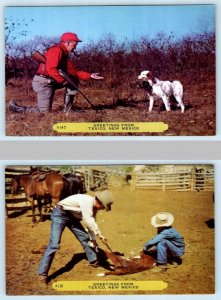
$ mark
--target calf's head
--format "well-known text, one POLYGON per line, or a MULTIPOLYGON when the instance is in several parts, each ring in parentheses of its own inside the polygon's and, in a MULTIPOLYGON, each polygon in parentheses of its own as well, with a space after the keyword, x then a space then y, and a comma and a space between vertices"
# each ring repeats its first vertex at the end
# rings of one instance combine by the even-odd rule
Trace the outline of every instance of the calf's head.
POLYGON ((138 77, 138 80, 145 81, 147 81, 151 87, 156 83, 156 81, 151 72, 147 70, 143 71, 142 71, 138 77))
POLYGON ((137 82, 138 86, 142 88, 148 92, 150 95, 152 92, 152 87, 149 83, 148 80, 138 80, 137 82))

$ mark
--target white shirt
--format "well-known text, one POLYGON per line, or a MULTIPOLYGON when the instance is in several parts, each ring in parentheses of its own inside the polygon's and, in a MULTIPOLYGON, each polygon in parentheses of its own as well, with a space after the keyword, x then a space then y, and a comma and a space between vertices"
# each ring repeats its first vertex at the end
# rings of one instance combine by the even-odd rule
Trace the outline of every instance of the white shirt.
POLYGON ((95 203, 95 197, 89 195, 83 194, 75 194, 77 195, 72 195, 60 201, 58 204, 62 206, 64 210, 68 210, 71 211, 74 216, 79 219, 84 221, 90 232, 91 230, 95 235, 100 234, 101 234, 101 232, 96 222, 95 217, 95 213, 93 207, 95 203))

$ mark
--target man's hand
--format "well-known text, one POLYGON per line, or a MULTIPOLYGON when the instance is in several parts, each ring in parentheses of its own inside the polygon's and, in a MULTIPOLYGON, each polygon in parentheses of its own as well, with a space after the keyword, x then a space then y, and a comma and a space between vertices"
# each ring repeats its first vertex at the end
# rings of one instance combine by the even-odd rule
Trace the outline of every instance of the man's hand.
POLYGON ((97 240, 90 240, 89 242, 89 246, 93 248, 99 247, 98 246, 98 245, 96 241, 97 240))
POLYGON ((92 79, 101 80, 105 78, 100 76, 99 77, 99 73, 92 73, 91 76, 92 79))
POLYGON ((98 235, 100 239, 103 243, 107 243, 107 238, 104 236, 100 234, 98 235))

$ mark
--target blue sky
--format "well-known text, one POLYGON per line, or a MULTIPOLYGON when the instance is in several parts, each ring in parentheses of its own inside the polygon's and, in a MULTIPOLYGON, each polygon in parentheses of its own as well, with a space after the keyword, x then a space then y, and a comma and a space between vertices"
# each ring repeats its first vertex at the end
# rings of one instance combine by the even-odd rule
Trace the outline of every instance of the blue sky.
MULTIPOLYGON (((111 33, 115 36, 118 41, 126 37, 129 40, 135 40, 142 36, 147 35, 152 38, 159 32, 163 32, 167 34, 173 33, 176 38, 181 38, 188 34, 193 34, 198 32, 202 32, 202 30, 215 31, 215 5, 178 5, 158 6, 77 6, 29 7, 5 7, 5 18, 10 18, 15 22, 23 20, 28 24, 27 28, 28 32, 26 37, 21 37, 28 40, 36 36, 59 37, 63 32, 70 31, 77 33, 79 37, 83 40, 84 44, 92 41, 96 41, 111 33)), ((19 36, 16 40, 22 39, 19 36)))

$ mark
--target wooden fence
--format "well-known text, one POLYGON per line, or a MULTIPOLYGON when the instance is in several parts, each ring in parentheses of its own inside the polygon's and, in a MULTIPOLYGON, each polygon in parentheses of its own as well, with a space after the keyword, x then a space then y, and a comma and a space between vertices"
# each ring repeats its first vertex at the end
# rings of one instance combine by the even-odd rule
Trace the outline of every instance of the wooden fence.
POLYGON ((79 170, 81 170, 81 171, 84 175, 86 190, 89 191, 92 189, 103 189, 115 187, 113 188, 119 188, 128 183, 125 180, 125 175, 112 169, 107 167, 102 168, 96 167, 85 167, 79 170))
MULTIPOLYGON (((28 174, 30 174, 31 167, 29 166, 21 167, 17 166, 15 167, 6 167, 5 172, 5 202, 6 216, 9 216, 10 213, 17 212, 22 212, 31 209, 30 203, 29 202, 26 198, 26 196, 23 188, 20 189, 17 195, 13 195, 11 191, 11 182, 13 178, 17 175, 28 174)), ((85 183, 84 176, 85 175, 80 172, 76 172, 76 173, 81 179, 83 183, 83 187, 85 191, 85 183)), ((59 171, 59 168, 57 167, 50 166, 50 170, 59 171)), ((37 205, 37 201, 35 201, 35 208, 37 205)), ((63 174, 63 172, 60 173, 63 174)))
POLYGON ((107 172, 104 170, 97 169, 93 168, 85 168, 83 171, 85 183, 86 190, 89 191, 92 189, 96 189, 98 188, 102 189, 107 188, 107 172))
MULTIPOLYGON (((86 191, 90 191, 93 188, 97 187, 101 189, 108 188, 121 188, 126 185, 130 184, 132 191, 139 189, 170 191, 214 191, 214 170, 202 170, 198 171, 194 169, 187 171, 156 173, 155 172, 137 173, 131 173, 131 180, 127 181, 124 174, 116 172, 107 168, 102 170, 90 168, 86 168, 83 170, 77 171, 78 173, 84 181, 86 191)), ((9 167, 5 169, 5 199, 6 215, 8 216, 10 212, 21 211, 30 209, 30 205, 26 198, 24 191, 22 189, 18 195, 11 195, 11 181, 14 176, 24 174, 29 174, 30 170, 30 166, 25 167, 9 167)))
POLYGON ((169 191, 214 191, 214 171, 207 172, 207 171, 198 173, 195 169, 191 171, 187 171, 170 173, 156 173, 152 172, 146 173, 133 173, 131 183, 131 190, 142 189, 169 191))
MULTIPOLYGON (((5 170, 5 201, 6 215, 9 216, 9 213, 17 211, 17 212, 21 212, 30 209, 30 204, 27 200, 23 188, 21 188, 17 196, 11 193, 11 181, 16 175, 29 174, 31 169, 30 166, 21 167, 18 166, 14 167, 7 167, 5 170)), ((102 170, 90 168, 85 169, 73 170, 81 179, 83 183, 84 187, 84 191, 87 192, 98 187, 98 188, 103 189, 108 187, 107 180, 107 174, 106 170, 102 170)), ((50 170, 58 171, 59 167, 54 166, 50 166, 50 170)), ((66 173, 61 171, 60 173, 64 175, 66 173)))
POLYGON ((109 173, 108 176, 107 180, 108 184, 108 188, 120 188, 126 185, 127 185, 125 178, 120 174, 113 174, 109 173))
POLYGON ((20 190, 18 195, 13 195, 11 192, 11 181, 16 175, 29 174, 30 170, 30 167, 20 167, 16 168, 8 167, 5 170, 5 206, 6 216, 9 216, 9 213, 26 211, 30 209, 30 205, 26 198, 26 196, 23 189, 20 190))

